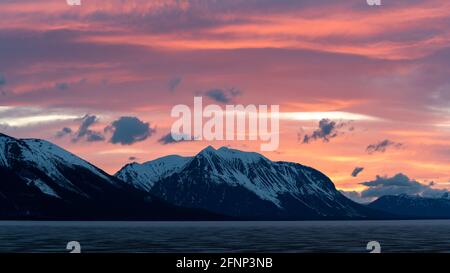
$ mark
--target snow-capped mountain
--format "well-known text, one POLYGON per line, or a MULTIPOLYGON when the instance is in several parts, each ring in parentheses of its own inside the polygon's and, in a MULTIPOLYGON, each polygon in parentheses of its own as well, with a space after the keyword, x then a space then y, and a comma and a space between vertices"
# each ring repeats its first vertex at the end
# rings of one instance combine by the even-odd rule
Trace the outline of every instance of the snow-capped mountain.
POLYGON ((441 198, 427 198, 418 196, 414 196, 402 194, 403 195, 395 195, 383 196, 371 203, 369 207, 379 210, 406 217, 413 218, 427 218, 450 219, 450 199, 448 198, 448 194, 444 194, 441 198))
POLYGON ((34 139, 25 139, 21 140, 0 134, 0 219, 142 219, 214 219, 216 216, 208 212, 179 208, 169 204, 154 197, 150 194, 131 187, 115 177, 109 175, 93 165, 47 141, 34 139))
POLYGON ((89 197, 88 191, 83 189, 82 185, 77 185, 76 181, 66 176, 68 171, 81 169, 85 172, 97 177, 115 187, 121 187, 119 182, 102 171, 89 163, 51 143, 43 140, 29 139, 18 140, 4 135, 0 135, 0 167, 11 169, 18 169, 17 175, 21 178, 26 181, 28 186, 36 187, 44 194, 57 198, 61 197, 57 194, 58 189, 63 189, 73 193, 89 197), (54 185, 43 180, 50 180, 56 183, 54 185))
POLYGON ((249 219, 334 219, 379 217, 381 214, 356 203, 343 196, 335 187, 329 178, 315 169, 294 163, 286 162, 273 162, 258 153, 240 151, 223 147, 217 150, 212 147, 207 147, 195 156, 190 158, 182 158, 175 156, 167 157, 139 165, 135 164, 128 165, 115 175, 138 189, 143 189, 175 205, 193 208, 200 208, 227 215, 249 219))
POLYGON ((149 192, 155 183, 181 169, 191 158, 189 157, 183 157, 176 155, 170 155, 151 161, 147 162, 143 164, 135 163, 128 164, 121 169, 115 176, 135 187, 149 192))

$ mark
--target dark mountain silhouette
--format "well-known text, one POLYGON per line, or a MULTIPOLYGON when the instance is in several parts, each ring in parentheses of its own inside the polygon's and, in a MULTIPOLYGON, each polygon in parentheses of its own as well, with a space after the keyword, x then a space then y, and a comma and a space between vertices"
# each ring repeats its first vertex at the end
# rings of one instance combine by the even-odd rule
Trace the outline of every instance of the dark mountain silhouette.
POLYGON ((426 198, 418 196, 402 195, 393 196, 393 195, 381 197, 370 204, 369 205, 371 208, 387 212, 412 218, 444 219, 450 219, 450 200, 446 194, 441 198, 426 198))

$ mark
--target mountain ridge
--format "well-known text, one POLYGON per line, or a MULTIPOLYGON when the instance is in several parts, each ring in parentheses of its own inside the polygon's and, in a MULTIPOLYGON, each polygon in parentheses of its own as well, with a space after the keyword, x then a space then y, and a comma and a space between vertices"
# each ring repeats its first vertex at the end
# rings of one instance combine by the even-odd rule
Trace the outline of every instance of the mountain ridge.
POLYGON ((448 195, 444 195, 439 198, 433 198, 401 194, 399 195, 389 195, 383 196, 372 202, 368 206, 375 209, 388 212, 406 217, 414 218, 433 219, 450 219, 450 199, 448 199, 448 195))
POLYGON ((367 206, 355 203, 340 193, 328 177, 316 169, 297 163, 282 161, 273 161, 256 152, 246 152, 226 147, 216 149, 209 145, 193 156, 170 155, 140 164, 136 163, 127 164, 112 176, 85 160, 48 141, 31 138, 19 139, 0 133, 0 219, 98 220, 312 220, 450 218, 450 200, 448 194, 436 199, 406 196, 382 197, 367 206), (389 206, 381 201, 398 200, 389 206))
POLYGON ((37 219, 72 220, 76 219, 85 220, 112 220, 135 219, 139 220, 210 219, 228 219, 230 218, 202 210, 186 208, 181 208, 163 201, 147 192, 139 191, 75 155, 45 140, 31 139, 18 139, 2 134, 0 134, 0 219, 37 219))
MULTIPOLYGON (((245 152, 224 147, 218 149, 208 146, 192 157, 188 157, 178 166, 156 180, 148 181, 141 175, 137 169, 123 168, 116 175, 129 184, 144 189, 170 203, 185 207, 208 209, 214 212, 233 216, 253 219, 282 220, 326 219, 362 219, 370 217, 380 217, 379 213, 371 210, 348 199, 338 192, 331 180, 322 173, 312 168, 296 163, 280 161, 274 162, 255 152, 245 152)), ((139 165, 142 167, 146 165, 151 166, 153 161, 139 165)))

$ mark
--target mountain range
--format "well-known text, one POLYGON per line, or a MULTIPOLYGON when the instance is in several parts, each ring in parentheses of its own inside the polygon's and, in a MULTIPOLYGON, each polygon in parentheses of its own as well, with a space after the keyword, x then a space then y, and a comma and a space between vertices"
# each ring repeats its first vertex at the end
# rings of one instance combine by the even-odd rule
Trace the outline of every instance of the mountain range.
POLYGON ((141 164, 132 163, 125 166, 113 176, 71 153, 45 140, 33 139, 17 139, 0 133, 0 219, 98 220, 325 220, 350 219, 439 218, 450 218, 450 200, 403 196, 385 196, 366 206, 355 202, 342 195, 328 177, 316 169, 296 163, 279 161, 275 162, 258 153, 241 151, 224 147, 216 149, 210 146, 191 157, 171 155, 141 164))
POLYGON ((57 219, 62 220, 81 219, 110 220, 119 219, 138 220, 142 219, 155 220, 183 219, 196 220, 208 219, 213 220, 224 219, 223 216, 201 210, 177 207, 147 193, 134 188, 74 155, 47 141, 34 139, 25 139, 21 140, 0 134, 0 219, 57 219))
POLYGON ((374 209, 385 211, 398 215, 401 215, 405 217, 429 219, 450 219, 450 200, 447 194, 439 198, 429 198, 418 196, 414 196, 403 194, 399 195, 392 195, 382 196, 370 204, 368 206, 374 209))
POLYGON ((132 163, 121 169, 115 176, 134 187, 148 192, 178 206, 203 209, 222 214, 244 219, 263 219, 292 220, 315 219, 358 219, 382 217, 381 213, 356 203, 343 196, 335 187, 329 178, 317 170, 296 163, 284 162, 273 162, 258 153, 241 151, 223 147, 217 150, 210 146, 192 157, 169 156, 142 164, 132 163))

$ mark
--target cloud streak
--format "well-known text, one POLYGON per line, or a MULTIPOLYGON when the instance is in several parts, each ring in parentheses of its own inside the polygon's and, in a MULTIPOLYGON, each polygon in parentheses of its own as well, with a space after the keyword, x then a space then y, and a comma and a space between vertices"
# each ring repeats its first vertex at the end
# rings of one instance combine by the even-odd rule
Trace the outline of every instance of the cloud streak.
POLYGON ((398 143, 387 139, 374 144, 368 145, 366 149, 366 152, 369 154, 379 153, 383 153, 387 151, 390 148, 398 149, 404 146, 403 145, 402 143, 398 143))
POLYGON ((351 174, 352 177, 356 177, 365 169, 362 167, 355 167, 351 174))
POLYGON ((173 138, 171 133, 169 133, 161 137, 158 141, 159 143, 163 145, 174 144, 184 142, 188 142, 193 140, 185 140, 189 137, 185 136, 181 136, 183 135, 179 136, 182 137, 181 140, 176 140, 173 138))
POLYGON ((72 121, 80 118, 79 111, 67 109, 60 109, 36 107, 7 106, 5 107, 0 107, 0 124, 9 127, 19 128, 44 124, 54 123, 64 121, 72 121))
POLYGON ((178 76, 171 78, 168 82, 168 87, 171 92, 174 92, 181 83, 182 81, 182 77, 178 76))

